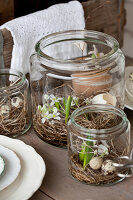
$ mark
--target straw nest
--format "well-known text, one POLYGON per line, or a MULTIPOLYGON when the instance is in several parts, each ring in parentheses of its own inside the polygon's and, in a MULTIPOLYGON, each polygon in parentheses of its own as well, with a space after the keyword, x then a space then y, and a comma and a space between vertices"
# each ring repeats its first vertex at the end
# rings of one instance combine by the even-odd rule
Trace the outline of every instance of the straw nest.
POLYGON ((29 120, 29 116, 27 112, 27 101, 26 96, 21 93, 20 92, 18 96, 11 97, 11 96, 6 97, 1 100, 0 101, 0 133, 1 135, 16 136, 20 134, 22 134, 23 131, 25 131, 26 125, 27 124, 29 120), (19 102, 18 105, 12 104, 12 98, 19 98, 19 102))

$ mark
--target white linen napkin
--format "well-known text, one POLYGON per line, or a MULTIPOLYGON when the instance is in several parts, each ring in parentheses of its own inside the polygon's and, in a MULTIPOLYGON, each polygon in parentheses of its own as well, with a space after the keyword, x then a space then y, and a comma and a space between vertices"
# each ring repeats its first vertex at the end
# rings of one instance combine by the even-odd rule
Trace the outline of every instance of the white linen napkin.
POLYGON ((21 17, 17 18, 6 23, 1 26, 0 29, 6 28, 7 29, 11 32, 13 38, 14 44, 12 54, 11 64, 11 68, 18 70, 23 73, 26 74, 29 72, 30 66, 29 58, 34 51, 34 47, 37 41, 43 37, 49 34, 56 32, 68 30, 80 30, 85 28, 84 12, 81 3, 77 1, 71 1, 68 3, 56 4, 46 9, 21 17))

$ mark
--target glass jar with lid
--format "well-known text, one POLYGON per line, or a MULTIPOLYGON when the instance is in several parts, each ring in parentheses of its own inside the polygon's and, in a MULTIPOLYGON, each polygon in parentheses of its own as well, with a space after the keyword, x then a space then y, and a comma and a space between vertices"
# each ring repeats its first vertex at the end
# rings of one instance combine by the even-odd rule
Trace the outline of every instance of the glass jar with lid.
POLYGON ((14 137, 23 134, 28 131, 31 125, 31 109, 29 103, 30 103, 29 86, 28 80, 25 77, 22 73, 17 71, 13 69, 0 69, 0 134, 3 135, 14 137))
POLYGON ((130 166, 124 168, 124 158, 130 160, 130 123, 127 118, 125 113, 121 109, 108 105, 97 104, 95 105, 90 105, 85 107, 79 108, 73 112, 70 119, 68 123, 68 152, 69 166, 69 170, 72 176, 76 179, 84 183, 98 185, 111 184, 116 183, 122 180, 128 175, 130 166))
POLYGON ((83 30, 81 31, 70 31, 55 33, 47 36, 43 38, 36 44, 35 49, 36 52, 31 56, 30 79, 32 102, 33 127, 36 132, 44 141, 57 146, 66 147, 67 143, 67 123, 72 112, 76 109, 81 106, 92 104, 110 104, 114 106, 124 108, 124 75, 125 61, 124 56, 120 49, 117 41, 112 37, 100 32, 83 30))

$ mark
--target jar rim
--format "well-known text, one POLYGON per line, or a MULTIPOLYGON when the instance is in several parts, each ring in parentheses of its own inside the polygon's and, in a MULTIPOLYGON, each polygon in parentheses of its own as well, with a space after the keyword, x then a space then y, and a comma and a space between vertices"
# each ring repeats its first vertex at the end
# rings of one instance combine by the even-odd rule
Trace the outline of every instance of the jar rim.
MULTIPOLYGON (((103 104, 91 104, 93 105, 89 105, 82 107, 81 107, 77 109, 72 113, 69 121, 73 126, 77 130, 84 135, 88 135, 88 132, 90 136, 96 136, 96 135, 101 137, 106 133, 107 135, 114 134, 115 136, 115 132, 120 131, 121 131, 121 128, 127 126, 127 122, 129 122, 125 113, 123 110, 112 106, 113 105, 103 104), (122 121, 117 125, 113 127, 104 129, 89 129, 79 125, 75 120, 75 116, 76 117, 78 113, 82 112, 83 115, 85 110, 90 111, 94 110, 99 109, 99 111, 105 111, 110 112, 117 115, 121 117, 122 121)), ((103 137, 104 139, 104 136, 103 137)))
MULTIPOLYGON (((86 67, 90 67, 90 71, 91 70, 97 69, 97 68, 94 67, 96 65, 100 65, 108 60, 112 60, 112 61, 116 58, 118 49, 119 49, 119 44, 117 40, 113 37, 107 34, 101 32, 88 30, 71 30, 67 31, 63 31, 50 34, 42 38, 37 42, 35 46, 35 50, 37 54, 42 61, 43 58, 43 61, 48 63, 57 64, 58 62, 58 66, 55 68, 59 68, 60 70, 64 70, 62 69, 62 65, 67 66, 71 64, 75 65, 76 66, 81 66, 82 64, 82 68, 88 66, 86 67), (88 40, 89 42, 89 38, 95 39, 100 41, 101 40, 97 38, 99 37, 103 38, 111 49, 111 51, 110 51, 101 58, 95 58, 88 60, 83 60, 65 59, 67 60, 56 59, 52 57, 49 56, 42 51, 41 46, 42 42, 47 41, 51 39, 56 38, 58 39, 57 42, 64 42, 65 38, 64 40, 59 40, 61 36, 72 36, 71 40, 78 39, 82 42, 83 38, 81 40, 80 36, 86 36, 85 40, 87 41, 88 40), (91 66, 93 65, 93 68, 91 69, 91 66), (79 36, 75 38, 74 37, 74 36, 79 36)), ((55 42, 51 43, 54 44, 55 42)), ((46 46, 43 47, 47 47, 47 44, 46 46)), ((69 38, 68 40, 70 40, 69 38)))
POLYGON ((0 93, 3 93, 4 89, 7 93, 7 91, 14 91, 14 92, 19 89, 24 85, 26 78, 24 74, 17 70, 16 69, 4 68, 5 69, 0 69, 0 76, 2 75, 6 75, 11 76, 9 75, 16 77, 17 77, 21 80, 20 81, 16 81, 16 83, 12 85, 2 87, 1 89, 0 87, 0 93))

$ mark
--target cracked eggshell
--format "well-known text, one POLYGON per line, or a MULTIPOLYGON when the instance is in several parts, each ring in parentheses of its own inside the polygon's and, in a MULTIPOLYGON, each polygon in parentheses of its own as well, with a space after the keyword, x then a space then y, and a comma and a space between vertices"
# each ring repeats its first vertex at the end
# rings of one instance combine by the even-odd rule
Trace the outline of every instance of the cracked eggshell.
POLYGON ((104 160, 100 157, 94 157, 90 160, 89 164, 92 169, 97 170, 101 168, 103 161, 104 160))
POLYGON ((96 95, 93 99, 92 97, 91 103, 92 101, 92 104, 109 104, 115 107, 117 102, 117 101, 116 97, 112 95, 109 93, 102 93, 104 94, 100 94, 96 95))
POLYGON ((113 164, 112 160, 105 160, 102 165, 102 170, 104 173, 106 175, 114 173, 116 170, 116 168, 113 164))
POLYGON ((22 104, 23 100, 19 97, 13 97, 11 100, 11 105, 14 107, 18 107, 22 104))
POLYGON ((8 115, 10 111, 10 107, 7 105, 3 105, 2 107, 1 105, 0 111, 0 115, 8 115))

